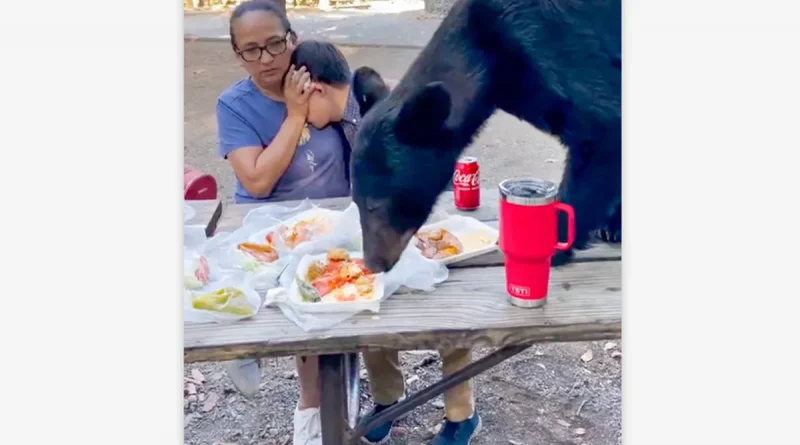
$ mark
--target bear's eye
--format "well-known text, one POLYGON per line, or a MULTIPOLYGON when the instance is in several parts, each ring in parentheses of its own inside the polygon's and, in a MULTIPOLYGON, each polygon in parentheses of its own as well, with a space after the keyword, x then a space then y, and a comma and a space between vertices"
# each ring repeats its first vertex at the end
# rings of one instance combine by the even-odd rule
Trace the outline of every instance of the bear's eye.
POLYGON ((382 205, 381 203, 370 199, 365 200, 365 210, 369 213, 373 213, 380 209, 382 205))

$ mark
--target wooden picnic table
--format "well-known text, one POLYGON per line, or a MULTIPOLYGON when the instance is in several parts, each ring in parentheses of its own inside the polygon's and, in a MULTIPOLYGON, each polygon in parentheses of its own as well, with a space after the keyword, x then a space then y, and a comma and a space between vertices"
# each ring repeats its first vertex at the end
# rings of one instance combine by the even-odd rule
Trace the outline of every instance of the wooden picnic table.
MULTIPOLYGON (((361 313, 327 330, 306 332, 290 321, 278 310, 270 308, 261 310, 255 317, 229 325, 210 324, 186 325, 184 329, 184 362, 221 361, 241 358, 301 355, 320 355, 321 377, 324 387, 321 411, 324 445, 354 443, 366 429, 401 415, 538 342, 584 341, 619 338, 621 334, 621 252, 618 246, 599 244, 589 250, 577 252, 575 263, 552 270, 547 304, 542 308, 526 309, 513 306, 507 301, 502 253, 497 251, 450 266, 449 278, 430 293, 419 292, 395 294, 382 303, 379 314, 361 313), (462 348, 499 347, 497 351, 410 397, 372 419, 363 419, 355 426, 353 405, 348 407, 345 398, 357 402, 357 397, 347 396, 347 388, 352 388, 353 354, 348 361, 345 354, 384 348, 401 350, 462 348), (345 380, 345 368, 349 374, 348 385, 341 385, 345 380)), ((482 190, 481 207, 469 213, 454 209, 452 192, 444 192, 436 206, 450 213, 470 216, 497 227, 499 199, 497 188, 482 190)), ((259 205, 226 205, 219 220, 214 222, 218 231, 230 231, 240 227, 244 216, 259 205)), ((351 203, 350 197, 313 201, 320 206, 341 211, 351 203)), ((294 206, 297 202, 280 205, 294 206)))

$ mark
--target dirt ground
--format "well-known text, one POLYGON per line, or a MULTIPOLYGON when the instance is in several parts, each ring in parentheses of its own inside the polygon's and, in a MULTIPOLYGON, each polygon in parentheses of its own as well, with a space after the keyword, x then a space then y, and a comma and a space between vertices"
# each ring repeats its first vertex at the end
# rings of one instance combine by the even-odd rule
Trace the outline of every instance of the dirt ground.
MULTIPOLYGON (((533 347, 476 378, 474 386, 477 407, 483 419, 483 429, 472 445, 621 445, 621 342, 607 342, 542 344, 533 347), (593 351, 590 360, 586 351, 593 351)), ((236 391, 219 363, 204 363, 185 366, 185 376, 203 383, 184 388, 184 443, 194 445, 287 445, 291 443, 292 415, 297 399, 297 387, 292 358, 267 359, 259 395, 254 401, 246 401, 236 391)), ((214 110, 217 96, 229 85, 245 75, 236 63, 227 43, 187 42, 185 46, 184 107, 184 163, 215 175, 220 184, 221 197, 229 201, 235 180, 229 168, 216 154, 216 124, 214 110)), ((495 184, 505 176, 531 175, 558 181, 563 168, 564 150, 555 140, 510 116, 498 112, 468 152, 480 158, 483 186, 495 184)), ((418 52, 414 50, 370 48, 341 48, 353 67, 369 64, 391 81, 399 80, 418 52)), ((426 444, 443 415, 440 399, 414 411, 394 428, 392 445, 426 444)), ((415 351, 403 354, 404 369, 411 390, 418 390, 440 378, 440 363, 435 352, 415 351)), ((371 407, 366 381, 362 380, 362 411, 371 407)), ((476 350, 475 359, 485 355, 489 350, 476 350)))

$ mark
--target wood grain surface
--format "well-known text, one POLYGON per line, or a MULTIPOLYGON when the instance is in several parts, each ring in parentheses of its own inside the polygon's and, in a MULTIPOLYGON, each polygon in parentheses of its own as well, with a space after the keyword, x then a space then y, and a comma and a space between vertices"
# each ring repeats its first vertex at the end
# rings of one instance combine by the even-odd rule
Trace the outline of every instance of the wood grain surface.
POLYGON ((510 305, 506 297, 503 267, 471 267, 451 270, 449 279, 431 293, 395 294, 382 304, 379 314, 365 313, 359 314, 328 330, 305 332, 287 319, 277 308, 264 308, 255 317, 229 325, 206 324, 184 326, 184 362, 227 360, 255 356, 277 356, 353 352, 379 348, 412 349, 494 346, 535 342, 596 340, 620 337, 622 309, 620 261, 597 261, 573 264, 552 270, 548 301, 542 309, 523 309, 510 305))

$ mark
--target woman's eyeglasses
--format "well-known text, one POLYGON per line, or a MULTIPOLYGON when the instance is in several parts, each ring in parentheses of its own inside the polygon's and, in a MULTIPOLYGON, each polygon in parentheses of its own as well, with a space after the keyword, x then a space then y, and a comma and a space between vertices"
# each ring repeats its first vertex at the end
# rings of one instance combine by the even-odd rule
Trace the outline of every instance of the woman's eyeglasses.
POLYGON ((265 46, 248 48, 244 50, 237 50, 237 54, 246 62, 254 62, 260 60, 263 55, 263 51, 265 51, 269 54, 274 57, 284 53, 287 49, 287 42, 291 32, 290 30, 282 39, 269 42, 265 46))

